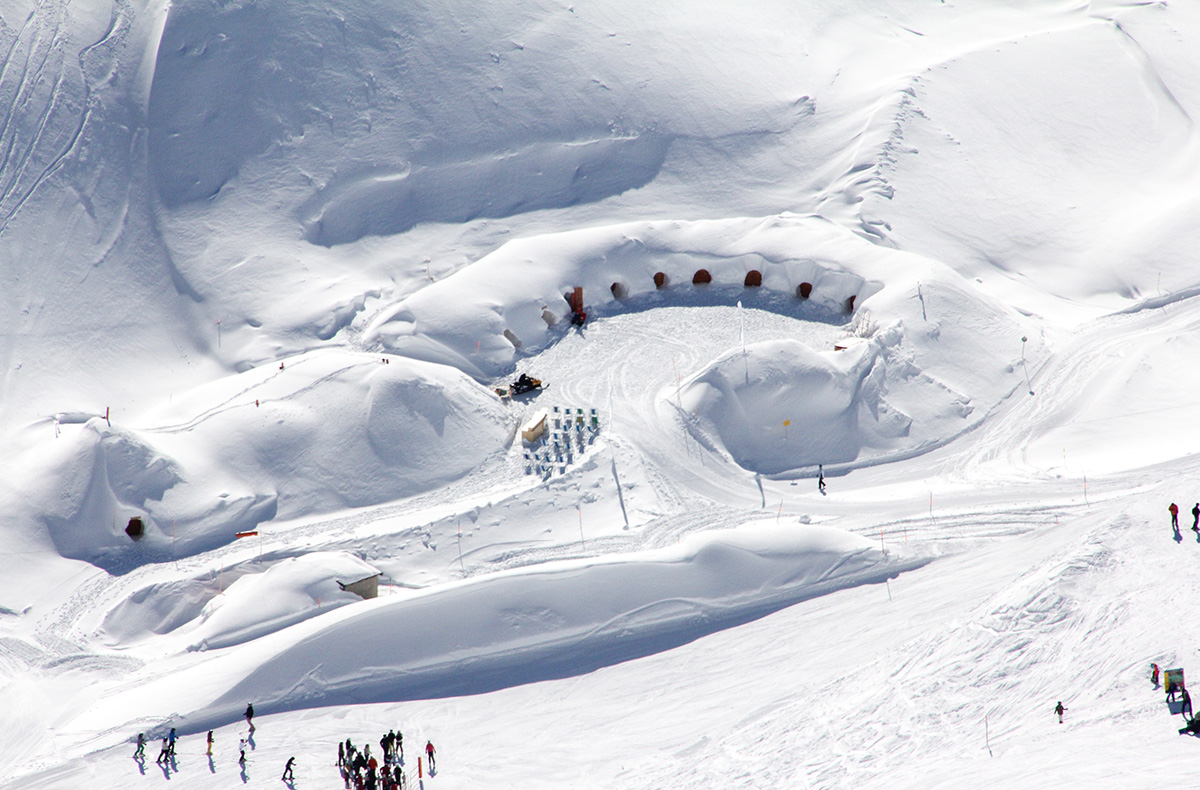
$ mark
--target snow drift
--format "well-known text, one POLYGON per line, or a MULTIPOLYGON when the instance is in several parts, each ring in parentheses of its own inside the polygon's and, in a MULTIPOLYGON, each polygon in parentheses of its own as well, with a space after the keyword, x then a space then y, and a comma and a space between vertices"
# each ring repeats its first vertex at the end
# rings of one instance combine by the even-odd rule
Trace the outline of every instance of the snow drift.
POLYGON ((594 560, 551 563, 357 605, 306 623, 301 634, 281 636, 286 642, 213 703, 190 717, 196 725, 210 717, 226 718, 249 697, 264 701, 263 709, 274 711, 363 700, 404 699, 470 693, 582 672, 668 648, 770 612, 789 604, 846 587, 881 581, 924 561, 883 553, 869 540, 837 529, 771 521, 689 536, 679 546, 594 560))

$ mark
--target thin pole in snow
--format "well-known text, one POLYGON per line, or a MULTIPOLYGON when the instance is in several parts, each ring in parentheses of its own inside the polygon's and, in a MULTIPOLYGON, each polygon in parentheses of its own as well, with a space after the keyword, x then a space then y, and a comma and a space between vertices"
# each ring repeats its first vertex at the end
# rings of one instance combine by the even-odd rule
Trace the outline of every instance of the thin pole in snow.
POLYGON ((744 314, 741 300, 736 303, 737 305, 739 313, 740 327, 740 341, 744 355, 746 353, 744 332, 744 314))
POLYGON ((222 347, 221 346, 221 322, 219 319, 216 323, 218 338, 218 348, 222 347))
POLYGON ((989 752, 989 756, 993 756, 992 751, 990 747, 990 733, 989 729, 988 718, 985 713, 985 743, 989 752))
POLYGON ((783 506, 784 502, 783 498, 781 498, 781 501, 777 515, 777 524, 778 524, 781 517, 782 511, 783 506))
POLYGON ((1022 336, 1021 340, 1022 342, 1022 354, 1021 363, 1027 383, 1027 387, 1030 395, 1033 396, 1034 392, 1032 389, 1025 358, 1025 345, 1027 341, 1027 336, 1022 336))
POLYGON ((881 549, 886 555, 886 549, 884 543, 884 537, 882 527, 880 530, 881 549))
POLYGON ((927 321, 926 309, 920 282, 918 280, 917 285, 917 293, 922 309, 923 319, 927 321))
POLYGON ((461 519, 459 519, 457 533, 458 551, 460 562, 460 568, 465 579, 465 565, 464 567, 461 546, 461 519))
POLYGON ((1090 502, 1088 501, 1087 490, 1087 484, 1086 473, 1083 476, 1083 487, 1085 503, 1090 508, 1090 502))
POLYGON ((584 538, 584 534, 582 520, 582 510, 580 505, 577 509, 581 539, 581 545, 586 551, 586 544, 584 538))
POLYGON ((737 305, 739 313, 740 325, 740 340, 742 348, 745 371, 746 382, 749 383, 748 366, 748 356, 746 351, 744 333, 744 314, 741 301, 737 301, 737 305))
POLYGON ((892 602, 892 595, 890 591, 890 581, 885 577, 885 584, 888 594, 889 602, 892 602))

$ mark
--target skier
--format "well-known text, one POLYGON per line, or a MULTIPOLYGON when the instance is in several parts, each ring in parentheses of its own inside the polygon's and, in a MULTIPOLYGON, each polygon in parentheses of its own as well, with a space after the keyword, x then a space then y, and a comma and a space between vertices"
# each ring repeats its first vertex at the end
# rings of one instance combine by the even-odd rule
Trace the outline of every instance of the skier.
POLYGON ((1159 684, 1159 673, 1160 671, 1158 666, 1156 663, 1152 663, 1152 683, 1156 689, 1159 684))
POLYGON ((1181 693, 1182 706, 1181 707, 1181 712, 1187 719, 1192 713, 1192 704, 1190 696, 1186 689, 1187 688, 1182 688, 1181 693))
POLYGON ((254 711, 252 703, 249 703, 245 712, 244 715, 249 725, 251 732, 255 729, 252 721, 254 713, 254 711))
POLYGON ((1187 733, 1196 734, 1200 734, 1200 717, 1193 717, 1187 721, 1186 726, 1177 732, 1181 735, 1187 733))
POLYGON ((176 730, 173 726, 170 730, 168 738, 169 743, 168 746, 168 751, 169 757, 175 758, 175 750, 177 737, 176 734, 176 730))
POLYGON ((427 759, 431 773, 435 770, 435 749, 431 741, 427 741, 427 744, 425 748, 427 759))
POLYGON ((404 759, 403 754, 403 737, 401 731, 396 731, 396 744, 398 752, 398 760, 402 763, 404 759))
POLYGON ((168 744, 167 738, 163 737, 159 756, 156 759, 156 763, 165 763, 168 759, 170 755, 170 750, 168 744))
POLYGON ((245 751, 246 745, 246 739, 240 739, 239 746, 239 750, 240 754, 238 762, 244 766, 246 762, 246 755, 245 751))
POLYGON ((214 738, 213 731, 209 730, 207 734, 207 755, 211 757, 213 748, 214 738))
POLYGON ((824 494, 826 487, 826 485, 823 474, 823 465, 819 464, 819 472, 818 487, 820 492, 824 494))
POLYGON ((1063 715, 1067 708, 1063 706, 1062 702, 1059 700, 1053 711, 1058 715, 1060 725, 1063 722, 1063 715))
POLYGON ((1171 516, 1172 527, 1177 530, 1178 528, 1178 514, 1179 510, 1177 505, 1172 501, 1168 509, 1171 516))
POLYGON ((139 732, 137 738, 137 744, 134 756, 135 759, 144 759, 144 752, 145 742, 144 733, 139 732))
POLYGON ((1192 514, 1194 518, 1193 531, 1200 532, 1200 502, 1197 502, 1192 509, 1192 514))
POLYGON ((1169 677, 1166 681, 1166 702, 1174 702, 1176 693, 1177 693, 1176 685, 1169 677))
POLYGON ((339 768, 345 765, 345 744, 339 741, 338 746, 338 758, 336 764, 339 768))
POLYGON ((285 781, 285 782, 294 780, 293 769, 295 761, 295 757, 291 756, 285 765, 285 769, 281 777, 281 781, 285 781))

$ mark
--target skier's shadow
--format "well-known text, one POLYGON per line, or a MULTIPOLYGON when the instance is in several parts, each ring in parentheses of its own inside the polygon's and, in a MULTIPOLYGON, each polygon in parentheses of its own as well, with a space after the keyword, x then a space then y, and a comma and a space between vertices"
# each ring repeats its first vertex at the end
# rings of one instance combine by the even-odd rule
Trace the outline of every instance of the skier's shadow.
POLYGON ((1173 538, 1177 543, 1181 543, 1183 539, 1178 527, 1173 527, 1174 533, 1173 538))
POLYGON ((140 775, 144 776, 146 772, 145 769, 145 760, 144 756, 135 756, 134 759, 137 765, 140 775))
POLYGON ((208 754, 208 766, 211 773, 215 774, 215 767, 212 755, 208 754))
POLYGON ((254 737, 254 731, 252 728, 249 733, 247 738, 247 742, 250 747, 252 751, 256 749, 256 743, 254 737))
POLYGON ((244 784, 248 783, 248 775, 246 763, 242 763, 241 767, 240 776, 241 780, 244 784))

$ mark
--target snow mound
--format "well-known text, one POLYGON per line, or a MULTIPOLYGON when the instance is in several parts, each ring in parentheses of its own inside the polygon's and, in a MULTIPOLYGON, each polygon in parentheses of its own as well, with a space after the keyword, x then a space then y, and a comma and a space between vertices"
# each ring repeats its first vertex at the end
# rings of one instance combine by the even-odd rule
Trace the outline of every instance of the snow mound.
MULTIPOLYGON (((882 371, 875 370, 880 344, 859 341, 842 351, 817 353, 798 341, 784 340, 748 346, 745 352, 730 351, 690 379, 677 394, 680 405, 694 434, 720 443, 740 466, 761 473, 775 473, 799 467, 854 461, 864 446, 889 447, 908 435, 912 419, 890 407, 882 396, 882 371)), ((674 387, 659 396, 668 403, 676 394, 674 387)))
POLYGON ((515 425, 495 396, 454 369, 416 361, 331 351, 295 357, 277 367, 259 368, 205 385, 138 419, 139 426, 108 425, 102 418, 69 428, 47 453, 43 444, 30 448, 29 456, 44 467, 36 477, 33 509, 64 556, 111 563, 205 550, 232 541, 235 533, 280 515, 289 517, 392 500, 422 492, 462 476, 510 443, 515 425), (141 518, 146 534, 136 543, 124 532, 130 519, 141 518))
POLYGON ((275 654, 258 661, 250 673, 192 720, 228 716, 247 699, 262 700, 264 710, 468 693, 580 673, 672 647, 806 599, 851 586, 880 581, 924 562, 883 553, 869 540, 838 529, 770 521, 692 535, 677 546, 592 560, 560 562, 505 572, 400 597, 391 596, 308 622, 275 654))
MULTIPOLYGON (((463 270, 400 301, 371 324, 364 338, 396 353, 451 364, 480 379, 501 376, 521 358, 544 348, 561 337, 571 313, 564 295, 582 286, 587 312, 620 311, 632 298, 658 290, 654 275, 663 273, 668 289, 691 289, 694 276, 701 268, 713 278, 705 289, 741 288, 750 272, 762 274, 762 288, 795 296, 802 283, 811 284, 810 302, 835 312, 845 312, 851 298, 860 305, 883 286, 854 271, 832 247, 827 223, 815 218, 770 218, 688 222, 641 222, 553 234, 512 241, 463 270), (812 249, 819 240, 830 250, 812 249)), ((839 240, 854 247, 867 242, 852 238, 839 240)))
POLYGON ((196 619, 181 628, 180 635, 188 639, 191 649, 215 649, 251 640, 301 621, 327 610, 363 600, 359 595, 342 590, 338 582, 346 584, 380 573, 377 569, 347 552, 317 552, 285 560, 268 568, 267 572, 240 577, 227 590, 209 601, 196 619))

